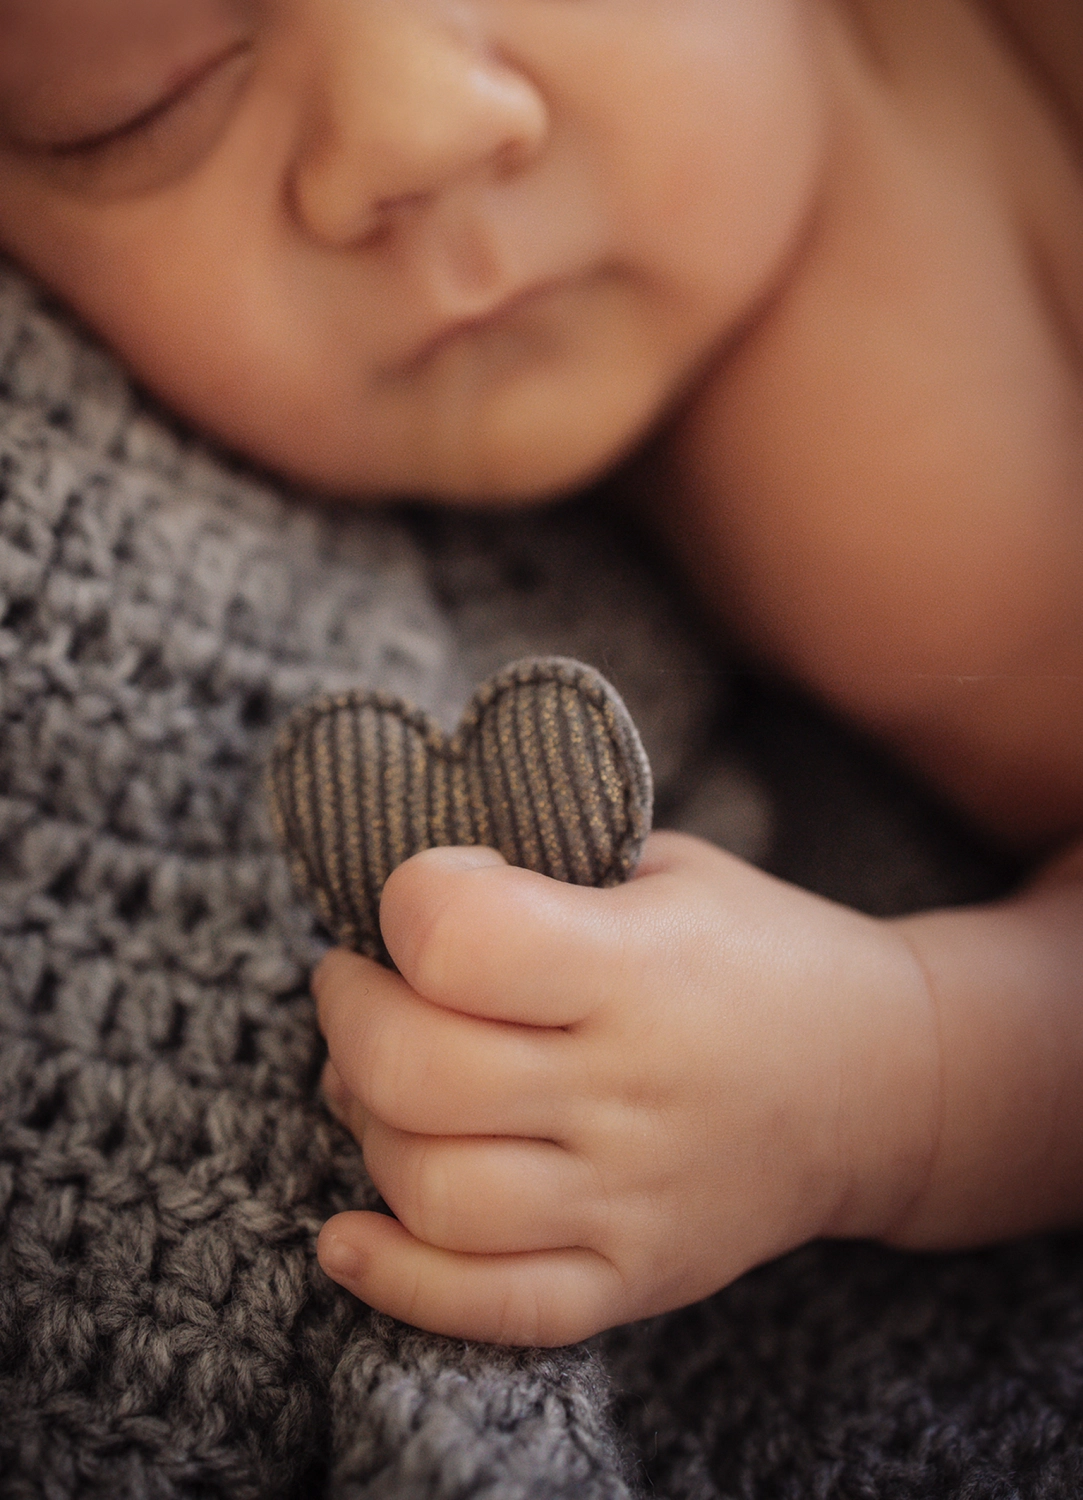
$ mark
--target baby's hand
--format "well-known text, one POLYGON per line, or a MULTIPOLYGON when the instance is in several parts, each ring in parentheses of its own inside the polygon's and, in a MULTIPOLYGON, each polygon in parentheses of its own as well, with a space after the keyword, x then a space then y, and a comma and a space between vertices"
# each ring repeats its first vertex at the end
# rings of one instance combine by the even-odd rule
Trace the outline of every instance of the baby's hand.
POLYGON ((612 891, 565 885, 505 864, 494 852, 476 849, 432 849, 400 866, 385 886, 380 923, 400 974, 340 950, 321 963, 313 984, 330 1056, 323 1084, 334 1110, 360 1141, 371 1176, 395 1215, 349 1212, 330 1219, 320 1236, 319 1257, 327 1272, 371 1305, 432 1331, 496 1342, 553 1345, 699 1299, 754 1265, 819 1234, 887 1234, 921 1190, 933 1150, 936 1107, 936 1034, 921 973, 898 929, 796 890, 693 838, 656 833, 634 880, 612 891))

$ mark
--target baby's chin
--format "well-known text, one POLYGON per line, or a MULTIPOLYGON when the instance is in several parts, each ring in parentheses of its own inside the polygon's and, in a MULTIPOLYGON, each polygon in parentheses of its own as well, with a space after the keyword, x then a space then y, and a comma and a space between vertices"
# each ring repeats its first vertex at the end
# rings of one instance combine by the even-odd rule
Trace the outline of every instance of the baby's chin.
POLYGON ((432 409, 403 432, 367 434, 363 431, 332 433, 324 428, 325 443, 298 432, 294 442, 281 430, 265 443, 247 441, 242 446, 248 457, 305 489, 336 500, 369 503, 400 499, 452 506, 514 507, 542 503, 574 494, 602 478, 638 447, 657 420, 660 403, 642 392, 635 399, 611 389, 586 400, 542 392, 532 401, 510 402, 467 413, 432 409))
POLYGON ((641 441, 643 423, 626 423, 617 431, 580 432, 568 425, 554 432, 543 427, 518 436, 515 442, 456 441, 454 435, 430 449, 426 466, 398 491, 431 503, 461 506, 525 506, 555 500, 583 490, 613 469, 641 441))
POLYGON ((349 466, 329 472, 326 466, 273 466, 284 478, 306 490, 335 501, 362 504, 404 501, 459 508, 523 508, 559 500, 586 489, 618 465, 626 450, 580 456, 547 452, 481 453, 465 447, 459 452, 449 452, 424 463, 416 462, 386 476, 361 473, 349 466))

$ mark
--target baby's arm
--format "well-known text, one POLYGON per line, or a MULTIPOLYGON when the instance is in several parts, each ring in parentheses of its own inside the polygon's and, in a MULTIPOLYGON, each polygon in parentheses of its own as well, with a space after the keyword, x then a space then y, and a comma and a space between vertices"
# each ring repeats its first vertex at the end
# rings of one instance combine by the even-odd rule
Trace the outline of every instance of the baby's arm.
POLYGON ((889 1238, 912 1249, 961 1246, 1079 1221, 1083 1208, 1083 848, 1080 844, 1050 867, 1021 894, 993 906, 920 914, 892 924, 910 944, 925 973, 938 1018, 941 1070, 938 1144, 923 1191, 889 1238))
POLYGON ((514 1343, 556 1344, 703 1297, 758 1263, 815 1236, 869 1236, 910 1247, 957 1244, 1069 1221, 1083 1204, 1083 864, 1064 866, 1024 895, 995 907, 880 922, 776 881, 698 840, 654 835, 636 880, 614 891, 585 890, 506 866, 488 850, 435 850, 406 863, 389 880, 382 908, 383 930, 400 975, 342 951, 327 957, 314 983, 331 1058, 324 1083, 336 1111, 360 1139, 372 1177, 398 1218, 351 1212, 332 1219, 321 1234, 320 1259, 333 1276, 374 1306, 437 1332, 514 1343))

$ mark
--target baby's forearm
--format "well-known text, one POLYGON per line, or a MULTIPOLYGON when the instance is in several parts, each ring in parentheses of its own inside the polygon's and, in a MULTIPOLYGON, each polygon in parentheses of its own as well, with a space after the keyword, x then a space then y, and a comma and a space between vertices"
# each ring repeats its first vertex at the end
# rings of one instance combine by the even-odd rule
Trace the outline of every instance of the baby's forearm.
POLYGON ((936 1144, 927 1181, 902 1219, 884 1237, 910 1248, 936 1248, 975 1243, 1079 1221, 1083 1216, 1083 846, 1018 896, 995 906, 907 917, 894 924, 910 944, 926 976, 939 1028, 940 1078, 936 1144))

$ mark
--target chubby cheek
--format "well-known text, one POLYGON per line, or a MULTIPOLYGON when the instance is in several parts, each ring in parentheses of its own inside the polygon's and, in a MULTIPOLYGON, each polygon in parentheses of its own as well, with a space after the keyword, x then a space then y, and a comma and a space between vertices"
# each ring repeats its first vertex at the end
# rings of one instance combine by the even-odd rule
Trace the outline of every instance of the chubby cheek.
POLYGON ((360 278, 317 273, 254 236, 246 243, 184 238, 179 222, 175 234, 157 224, 151 234, 85 238, 80 253, 33 267, 85 318, 169 407, 248 458, 305 486, 355 498, 409 493, 443 501, 529 501, 575 488, 615 460, 645 431, 687 364, 688 329, 675 333, 654 301, 623 281, 588 289, 556 324, 563 329, 555 356, 502 363, 463 350, 462 370, 449 367, 392 392, 374 389, 373 332, 360 278))
MULTIPOLYGON (((301 479, 319 482, 319 467, 309 474, 304 454, 318 455, 327 444, 326 426, 336 404, 334 355, 344 347, 341 337, 321 356, 313 320, 306 321, 296 287, 287 291, 274 283, 274 260, 242 235, 191 234, 190 227, 202 221, 189 219, 174 226, 169 222, 128 233, 88 235, 78 253, 59 265, 29 264, 94 328, 132 370, 165 404, 200 428, 259 463, 301 479)), ((366 433, 363 450, 378 460, 375 432, 366 433)))
POLYGON ((74 309, 169 408, 255 463, 319 491, 356 498, 411 493, 449 501, 533 499, 575 486, 610 461, 645 427, 666 391, 668 331, 655 309, 649 317, 627 286, 587 293, 559 357, 501 368, 482 359, 477 377, 447 369, 393 391, 373 389, 378 347, 392 343, 361 275, 344 260, 330 266, 250 218, 246 233, 202 207, 123 206, 115 212, 82 212, 77 205, 22 218, 40 231, 8 239, 17 258, 74 309))
POLYGON ((626 97, 614 98, 606 119, 613 212, 647 263, 654 263, 723 334, 746 314, 789 255, 812 210, 826 152, 827 115, 820 48, 811 7, 802 0, 688 0, 675 6, 668 47, 644 34, 613 89, 627 89, 626 97))
POLYGON ((265 184, 240 193, 213 181, 141 200, 104 203, 63 196, 5 171, 0 161, 0 246, 67 303, 165 404, 199 428, 259 463, 305 482, 321 483, 325 454, 343 468, 329 427, 349 399, 355 462, 365 459, 358 488, 377 484, 382 458, 377 425, 358 432, 363 351, 340 315, 334 334, 328 333, 328 291, 317 297, 291 262, 267 207, 278 200, 265 184))
MULTIPOLYGON (((146 276, 139 313, 121 311, 107 327, 108 311, 98 325, 130 365, 165 402, 196 425, 258 463, 305 483, 322 484, 334 474, 340 444, 334 421, 341 401, 343 338, 321 352, 313 328, 297 316, 297 297, 282 296, 271 284, 262 263, 254 264, 249 275, 238 274, 238 257, 228 274, 203 273, 197 256, 178 275, 161 278, 152 271, 146 276)), ((356 432, 361 409, 352 390, 355 440, 369 467, 356 476, 359 488, 369 488, 378 475, 380 454, 376 428, 356 432)))

